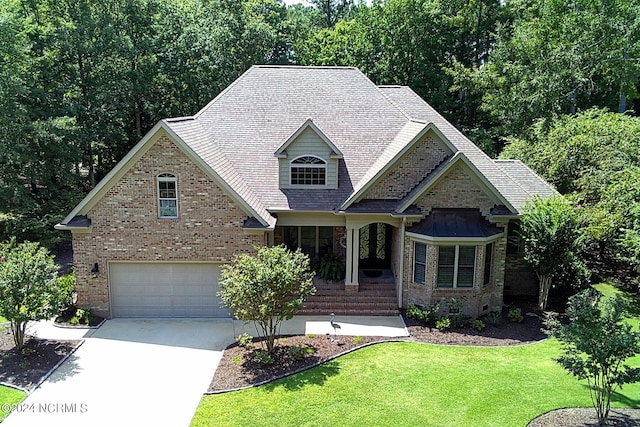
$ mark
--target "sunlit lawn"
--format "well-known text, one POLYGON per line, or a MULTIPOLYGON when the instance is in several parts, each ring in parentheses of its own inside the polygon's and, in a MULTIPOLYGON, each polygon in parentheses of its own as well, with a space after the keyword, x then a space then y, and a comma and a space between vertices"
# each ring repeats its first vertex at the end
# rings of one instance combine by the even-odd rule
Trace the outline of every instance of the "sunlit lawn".
POLYGON ((6 405, 16 404, 20 402, 26 397, 26 393, 9 387, 0 386, 0 422, 6 418, 9 415, 11 407, 6 405))
MULTIPOLYGON (((552 359, 559 354, 559 344, 553 339, 538 344, 516 347, 490 348, 455 347, 413 343, 385 343, 359 350, 314 369, 262 387, 203 398, 191 426, 319 426, 524 426, 534 417, 550 410, 563 407, 592 406, 586 384, 569 375, 552 359)), ((612 407, 640 407, 640 384, 626 385, 621 393, 615 396, 612 407)), ((636 357, 631 364, 640 367, 640 357, 636 357)))

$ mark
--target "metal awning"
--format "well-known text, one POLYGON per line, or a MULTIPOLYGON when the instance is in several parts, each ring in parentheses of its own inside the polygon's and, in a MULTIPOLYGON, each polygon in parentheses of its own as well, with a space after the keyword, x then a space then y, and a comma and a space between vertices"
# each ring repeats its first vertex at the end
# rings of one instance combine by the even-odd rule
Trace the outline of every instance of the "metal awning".
POLYGON ((423 220, 419 223, 407 229, 408 233, 432 239, 444 240, 449 239, 455 240, 460 239, 492 240, 500 236, 505 230, 496 226, 483 217, 478 209, 433 209, 431 213, 423 220))

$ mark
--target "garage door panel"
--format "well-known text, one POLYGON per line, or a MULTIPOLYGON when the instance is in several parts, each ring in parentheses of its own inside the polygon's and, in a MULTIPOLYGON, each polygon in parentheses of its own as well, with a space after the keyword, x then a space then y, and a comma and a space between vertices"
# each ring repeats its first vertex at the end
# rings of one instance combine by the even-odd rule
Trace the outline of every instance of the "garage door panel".
POLYGON ((216 264, 162 263, 111 263, 109 268, 111 292, 112 317, 229 317, 228 310, 222 306, 217 293, 219 291, 218 280, 221 268, 216 264))

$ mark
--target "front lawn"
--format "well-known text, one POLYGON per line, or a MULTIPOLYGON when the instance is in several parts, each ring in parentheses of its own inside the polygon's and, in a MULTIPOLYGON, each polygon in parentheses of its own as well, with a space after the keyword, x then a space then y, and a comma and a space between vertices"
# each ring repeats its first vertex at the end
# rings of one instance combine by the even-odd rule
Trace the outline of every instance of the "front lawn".
MULTIPOLYGON (((551 358, 559 352, 558 342, 551 340, 534 345, 504 348, 453 347, 414 343, 385 343, 359 350, 314 369, 262 387, 203 398, 192 422, 192 426, 332 425, 421 426, 435 425, 442 426, 524 426, 534 417, 554 408, 591 405, 588 388, 563 371, 551 358)), ((640 383, 625 388, 613 406, 640 406, 640 383)))
POLYGON ((7 319, 1 316, 0 317, 0 324, 8 322, 7 319))
MULTIPOLYGON (((536 344, 511 347, 476 347, 442 346, 408 342, 379 344, 356 351, 313 369, 264 386, 246 390, 204 397, 192 421, 192 426, 211 426, 314 425, 429 426, 525 426, 532 419, 550 410, 566 407, 592 407, 587 384, 568 374, 552 359, 560 354, 560 344, 553 339, 536 344)), ((625 387, 613 397, 612 408, 640 408, 640 382, 625 387)), ((629 322, 638 327, 639 302, 626 295, 630 304, 629 322)), ((607 283, 595 286, 607 297, 621 291, 607 283)), ((640 367, 640 355, 629 362, 640 367)))
POLYGON ((6 406, 19 403, 26 397, 26 393, 9 387, 0 386, 0 422, 6 418, 9 414, 12 406, 6 406))

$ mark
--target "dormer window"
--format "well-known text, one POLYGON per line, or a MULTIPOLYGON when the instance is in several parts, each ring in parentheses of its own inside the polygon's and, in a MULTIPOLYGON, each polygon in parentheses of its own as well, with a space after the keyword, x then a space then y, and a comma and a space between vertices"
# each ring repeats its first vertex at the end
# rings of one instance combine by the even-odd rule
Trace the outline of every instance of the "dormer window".
POLYGON ((326 186, 326 177, 327 163, 320 158, 313 156, 302 156, 295 159, 291 162, 291 170, 290 181, 291 185, 318 186, 326 186))
POLYGON ((177 179, 175 175, 167 173, 164 173, 159 175, 157 179, 158 183, 158 196, 159 218, 178 218, 177 199, 177 179))

